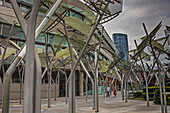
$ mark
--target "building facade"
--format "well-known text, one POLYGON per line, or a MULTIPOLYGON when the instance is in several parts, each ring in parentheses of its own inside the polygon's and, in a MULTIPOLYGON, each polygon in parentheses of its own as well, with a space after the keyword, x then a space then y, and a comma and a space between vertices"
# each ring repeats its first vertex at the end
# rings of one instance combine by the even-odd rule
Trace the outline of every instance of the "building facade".
MULTIPOLYGON (((64 60, 59 60, 55 62, 55 69, 53 66, 51 73, 52 79, 51 92, 51 96, 54 97, 65 96, 66 94, 66 81, 70 73, 70 68, 71 68, 69 64, 66 65, 68 59, 64 60), (61 68, 59 70, 57 66, 61 68), (60 62, 62 61, 63 63, 60 62)), ((7 37, 10 29, 13 22, 14 21, 18 23, 17 19, 11 5, 9 1, 7 2, 1 2, 1 0, 0 1, 0 39, 3 40, 7 37)), ((84 7, 83 3, 78 0, 63 0, 62 4, 61 2, 61 7, 56 10, 56 14, 60 14, 62 10, 66 11, 65 17, 76 17, 85 22, 86 21, 87 23, 87 18, 85 18, 85 14, 84 7)), ((48 40, 47 38, 47 42, 48 50, 49 57, 52 57, 52 50, 52 46, 54 46, 53 48, 56 49, 60 46, 61 50, 67 48, 68 46, 67 41, 61 33, 57 32, 57 29, 62 29, 62 25, 60 23, 47 33, 48 40)), ((23 96, 18 93, 22 92, 24 81, 24 65, 19 64, 21 65, 18 65, 17 69, 12 76, 11 93, 10 99, 18 99, 23 96)), ((86 83, 82 80, 87 80, 87 86, 88 94, 92 94, 92 83, 91 83, 89 78, 86 79, 86 74, 82 67, 79 64, 75 72, 75 82, 76 96, 83 95, 85 95, 86 89, 85 90, 86 83)), ((45 56, 45 39, 44 32, 53 21, 57 18, 53 16, 36 39, 35 42, 37 50, 38 51, 42 67, 42 71, 44 71, 46 67, 45 56)), ((14 27, 13 33, 15 35, 11 37, 10 40, 17 44, 21 49, 26 40, 24 36, 24 34, 19 24, 17 24, 14 27)), ((116 51, 115 48, 114 44, 110 39, 110 38, 105 30, 101 30, 102 26, 101 25, 97 28, 98 32, 95 34, 99 35, 101 31, 102 32, 105 32, 104 36, 105 40, 103 40, 102 44, 109 47, 112 51, 116 51)), ((22 2, 18 1, 17 1, 24 16, 26 19, 27 13, 28 13, 30 8, 33 5, 32 0, 23 0, 22 2)), ((3 81, 3 76, 6 71, 17 54, 18 54, 19 50, 15 50, 17 51, 8 56, 4 61, 4 71, 0 70, 0 76, 3 81)), ((47 98, 47 86, 49 81, 50 81, 48 78, 47 73, 42 77, 42 98, 47 98)), ((38 17, 37 24, 38 25, 40 21, 45 15, 48 9, 43 6, 40 9, 38 17)), ((74 45, 76 49, 80 49, 81 44, 76 43, 76 41, 72 40, 71 41, 73 45, 74 45)), ((94 57, 93 53, 88 55, 89 61, 90 62, 94 63, 94 57)), ((108 59, 102 54, 99 56, 101 60, 106 60, 108 59)), ((7 49, 7 51, 11 49, 17 49, 10 45, 9 45, 7 49)), ((99 94, 101 94, 101 90, 103 86, 99 83, 99 94)), ((107 56, 112 56, 107 51, 107 56)), ((0 50, 4 51, 5 50, 1 47, 0 46, 0 50)), ((92 71, 88 70, 91 75, 92 75, 92 71)), ((54 2, 48 2, 50 3, 45 3, 47 4, 51 4, 54 2)), ((70 31, 71 33, 72 29, 69 27, 68 27, 70 31)), ((99 79, 101 79, 100 76, 99 79)))
POLYGON ((124 57, 124 59, 128 61, 129 60, 128 55, 129 48, 128 47, 128 38, 126 34, 116 33, 112 35, 112 38, 116 47, 119 52, 118 52, 119 54, 122 50, 125 56, 124 57))

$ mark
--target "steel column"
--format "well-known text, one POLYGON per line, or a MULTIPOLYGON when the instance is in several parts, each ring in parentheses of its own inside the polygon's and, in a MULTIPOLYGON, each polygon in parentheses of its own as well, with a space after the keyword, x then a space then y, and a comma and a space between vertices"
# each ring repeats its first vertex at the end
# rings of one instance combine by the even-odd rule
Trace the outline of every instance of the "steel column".
POLYGON ((127 102, 127 75, 125 75, 125 102, 127 102))
POLYGON ((48 76, 47 74, 48 78, 48 108, 51 108, 51 83, 52 69, 52 65, 50 68, 50 72, 49 74, 47 70, 48 76))
POLYGON ((122 72, 122 74, 121 87, 122 100, 124 100, 124 87, 123 89, 124 85, 124 80, 125 76, 122 72))
POLYGON ((104 78, 102 81, 103 87, 102 91, 103 95, 103 99, 105 99, 105 83, 104 78))
POLYGON ((25 90, 24 91, 24 98, 23 113, 40 113, 41 111, 41 84, 41 78, 38 77, 41 77, 41 68, 39 64, 40 64, 39 57, 36 50, 35 45, 35 39, 36 21, 38 16, 38 12, 41 1, 42 0, 36 0, 38 1, 34 1, 34 5, 33 5, 28 24, 27 33, 27 39, 26 43, 27 43, 26 55, 25 64, 25 76, 24 85, 24 89, 27 89, 25 90))
POLYGON ((1 76, 0 79, 0 109, 2 106, 2 87, 3 89, 2 83, 1 76))
POLYGON ((68 90, 67 77, 66 70, 65 72, 65 85, 66 89, 65 100, 65 104, 67 104, 67 102, 68 90))
MULTIPOLYGON (((56 102, 56 96, 57 84, 57 74, 56 76, 55 82, 55 86, 54 97, 55 95, 54 99, 56 102)), ((59 70, 58 69, 58 71, 59 71, 59 70)))
POLYGON ((88 76, 86 74, 86 83, 85 81, 86 87, 86 100, 87 102, 88 94, 88 76))
POLYGON ((20 82, 20 95, 19 104, 22 104, 22 81, 21 70, 18 65, 18 71, 20 82))
MULTIPOLYGON (((90 80, 92 84, 92 88, 93 102, 93 110, 95 107, 94 103, 95 105, 95 98, 94 94, 95 96, 94 89, 94 84, 93 80, 85 66, 81 60, 80 58, 80 63, 86 73, 90 80)), ((87 61, 90 68, 92 72, 94 75, 95 77, 95 75, 89 62, 88 61, 89 60, 84 59, 87 61)), ((72 48, 74 52, 78 59, 78 55, 75 49, 73 48, 72 48)))
MULTIPOLYGON (((99 97, 98 97, 98 59, 99 59, 99 54, 100 54, 100 47, 99 47, 98 53, 95 51, 95 76, 94 77, 95 77, 95 112, 99 112, 99 97)), ((99 45, 100 46, 100 45, 99 45)))
POLYGON ((73 76, 72 74, 70 81, 68 78, 69 82, 69 107, 68 112, 71 113, 75 113, 76 112, 75 107, 75 69, 73 69, 74 64, 75 65, 73 52, 72 49, 70 40, 68 36, 67 27, 65 23, 65 20, 64 23, 64 28, 66 37, 68 44, 70 54, 72 63, 71 66, 71 72, 73 72, 73 76))
POLYGON ((1 23, 1 27, 0 32, 1 36, 3 33, 3 23, 1 23))

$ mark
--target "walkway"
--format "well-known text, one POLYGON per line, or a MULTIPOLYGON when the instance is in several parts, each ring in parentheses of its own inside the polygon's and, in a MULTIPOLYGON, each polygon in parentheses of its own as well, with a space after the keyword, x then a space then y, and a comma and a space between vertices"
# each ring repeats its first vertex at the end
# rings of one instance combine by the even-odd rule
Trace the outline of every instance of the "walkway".
MULTIPOLYGON (((150 105, 148 108, 146 105, 146 101, 134 100, 128 100, 128 103, 123 102, 121 99, 121 96, 119 91, 117 98, 116 96, 116 98, 112 96, 112 97, 107 98, 107 96, 104 100, 102 96, 99 96, 100 100, 99 101, 100 108, 99 106, 99 113, 161 113, 160 106, 161 105, 156 105, 151 101, 150 100, 150 105)), ((52 104, 51 108, 47 108, 47 100, 45 99, 42 100, 42 113, 67 113, 68 109, 68 105, 65 104, 65 98, 57 98, 57 101, 54 101, 54 99, 52 99, 52 104)), ((85 97, 83 96, 79 97, 76 97, 76 112, 79 113, 95 113, 93 109, 92 111, 92 97, 90 96, 88 97, 88 101, 85 101, 85 97)), ((18 101, 12 101, 10 105, 10 113, 21 113, 21 108, 22 106, 18 104, 18 101)), ((170 106, 168 106, 168 110, 170 113, 170 106)))

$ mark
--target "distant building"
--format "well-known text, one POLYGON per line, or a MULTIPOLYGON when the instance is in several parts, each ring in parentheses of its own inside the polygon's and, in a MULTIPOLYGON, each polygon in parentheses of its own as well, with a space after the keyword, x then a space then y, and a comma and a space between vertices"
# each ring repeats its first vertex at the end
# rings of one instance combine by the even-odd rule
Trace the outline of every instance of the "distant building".
POLYGON ((118 33, 116 33, 112 35, 113 40, 117 49, 119 52, 123 51, 124 55, 125 53, 124 59, 128 61, 129 60, 128 55, 129 48, 128 47, 128 38, 126 34, 118 33))

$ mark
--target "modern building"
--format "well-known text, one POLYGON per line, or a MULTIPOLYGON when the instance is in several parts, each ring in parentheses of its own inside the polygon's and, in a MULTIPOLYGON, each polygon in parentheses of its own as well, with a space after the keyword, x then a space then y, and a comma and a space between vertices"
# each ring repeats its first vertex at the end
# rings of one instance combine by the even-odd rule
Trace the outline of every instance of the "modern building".
POLYGON ((126 34, 118 33, 114 33, 112 36, 112 38, 116 47, 119 52, 118 52, 119 54, 122 50, 125 56, 124 57, 124 59, 128 61, 129 60, 128 55, 129 48, 128 47, 128 38, 126 34))
MULTIPOLYGON (((67 48, 68 45, 66 40, 63 35, 56 30, 64 28, 61 23, 56 26, 49 27, 52 22, 56 20, 56 16, 53 16, 49 22, 42 31, 37 38, 35 42, 37 50, 40 50, 39 55, 41 62, 42 67, 42 71, 44 71, 46 67, 45 56, 45 39, 44 32, 46 29, 50 31, 47 32, 48 40, 47 44, 49 52, 49 57, 52 57, 52 48, 53 46, 55 51, 59 46, 63 49, 67 48)), ((65 96, 66 92, 66 80, 70 73, 70 65, 67 60, 70 60, 69 56, 67 59, 60 59, 54 63, 55 67, 56 68, 52 68, 52 78, 51 93, 53 97, 65 96)), ((5 2, 0 1, 0 39, 3 40, 7 37, 10 29, 13 22, 14 21, 18 23, 16 16, 9 1, 5 2)), ((12 46, 13 41, 21 49, 26 40, 23 32, 19 24, 14 26, 13 35, 10 39, 10 44, 7 49, 7 51, 15 49, 16 53, 15 51, 4 60, 4 71, 0 70, 0 76, 3 81, 4 74, 20 50, 12 46)), ((84 22, 88 22, 87 17, 85 18, 86 13, 84 7, 86 6, 78 0, 63 0, 60 6, 56 11, 57 14, 61 14, 61 10, 64 10, 66 13, 66 17, 75 17, 84 22)), ((11 93, 10 99, 19 99, 22 95, 19 96, 20 90, 23 86, 21 85, 24 84, 23 77, 24 79, 24 64, 20 63, 17 68, 17 69, 12 76, 11 93)), ((85 94, 85 88, 86 84, 85 84, 84 80, 86 80, 86 74, 82 67, 79 64, 75 73, 75 78, 76 96, 85 94)), ((100 36, 103 31, 103 37, 104 39, 102 43, 108 49, 112 51, 117 51, 114 45, 106 31, 102 29, 101 23, 97 28, 96 36, 100 37, 100 36)), ((32 0, 25 0, 19 1, 17 1, 23 14, 26 19, 29 14, 29 10, 33 4, 32 0)), ((42 98, 47 98, 47 87, 49 80, 46 73, 42 79, 42 98)), ((44 18, 48 8, 42 5, 39 12, 37 24, 44 18)), ((107 56, 108 57, 112 58, 113 55, 109 54, 106 50, 102 50, 100 57, 100 60, 108 60, 107 56)), ((71 41, 73 45, 78 52, 81 48, 82 44, 76 43, 82 41, 77 39, 79 34, 75 39, 71 41)), ((89 53, 87 57, 89 61, 92 65, 94 62, 94 53, 89 53)), ((92 93, 92 84, 88 78, 87 80, 88 92, 92 93)), ((68 26, 68 33, 77 32, 81 35, 83 34, 68 26)), ((1 55, 4 50, 0 45, 1 55)), ((93 37, 91 42, 93 45, 95 40, 93 37)), ((103 88, 100 83, 99 85, 99 90, 103 88)), ((49 1, 49 7, 54 3, 49 1)), ((91 75, 92 75, 92 71, 88 70, 91 75)), ((111 80, 112 75, 109 75, 111 80)), ((100 80, 104 78, 99 77, 100 80)), ((90 19, 90 16, 88 15, 90 19)), ((4 45, 7 43, 3 44, 4 45)))

